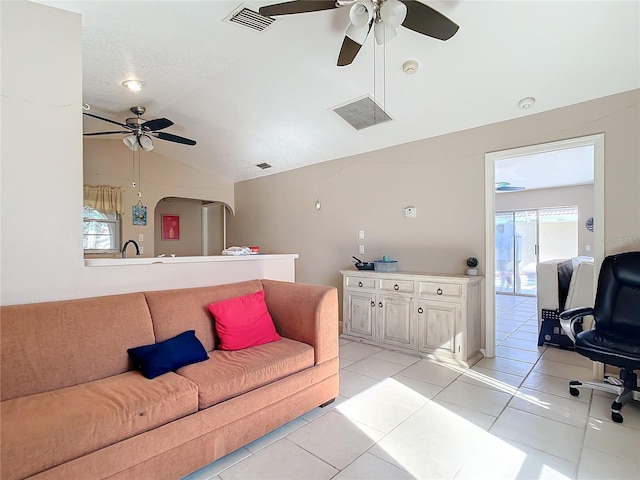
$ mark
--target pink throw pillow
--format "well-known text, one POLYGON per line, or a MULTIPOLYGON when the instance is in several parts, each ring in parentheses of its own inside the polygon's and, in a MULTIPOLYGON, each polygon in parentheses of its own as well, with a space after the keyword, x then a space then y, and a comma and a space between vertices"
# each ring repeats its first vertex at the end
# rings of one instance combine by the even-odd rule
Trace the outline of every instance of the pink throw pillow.
POLYGON ((219 350, 238 350, 279 340, 280 338, 275 329, 272 318, 268 312, 264 298, 264 291, 259 291, 253 294, 237 297, 207 305, 214 318, 216 331, 220 340, 219 350))

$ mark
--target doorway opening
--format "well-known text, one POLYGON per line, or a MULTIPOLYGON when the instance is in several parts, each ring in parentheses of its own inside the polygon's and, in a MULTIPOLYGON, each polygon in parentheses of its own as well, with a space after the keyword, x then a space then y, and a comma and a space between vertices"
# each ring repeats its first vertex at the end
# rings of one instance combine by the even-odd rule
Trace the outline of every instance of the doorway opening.
MULTIPOLYGON (((547 182, 563 175, 567 178, 575 177, 572 185, 580 184, 579 173, 572 166, 564 166, 556 157, 549 167, 545 167, 544 161, 554 156, 571 155, 573 150, 585 149, 590 152, 590 159, 592 170, 592 214, 588 220, 592 229, 588 244, 578 240, 578 254, 586 253, 594 258, 594 267, 597 272, 604 257, 604 134, 590 136, 485 154, 485 199, 486 225, 485 344, 484 354, 488 357, 495 357, 496 335, 496 293, 501 285, 497 263, 496 242, 499 213, 512 212, 514 225, 514 233, 511 237, 512 245, 511 253, 514 263, 516 252, 515 231, 517 212, 530 212, 535 210, 536 240, 534 244, 535 263, 539 262, 542 242, 540 222, 541 210, 550 209, 560 210, 559 204, 551 205, 539 205, 539 208, 518 207, 516 202, 509 208, 503 208, 504 195, 516 195, 516 193, 504 193, 496 194, 496 185, 512 184, 526 187, 517 192, 520 199, 529 195, 523 195, 546 187, 536 186, 529 189, 525 186, 532 178, 547 182), (513 162, 518 162, 526 166, 519 177, 507 179, 502 176, 505 172, 500 168, 505 165, 509 166, 513 162)), ((522 270, 533 268, 522 265, 522 249, 532 247, 524 244, 524 237, 519 241, 521 250, 519 275, 520 287, 522 291, 522 270)), ((521 223, 531 230, 533 213, 521 214, 521 223)), ((585 225, 585 220, 579 210, 576 224, 579 232, 585 225)), ((512 295, 515 295, 514 270, 511 271, 511 281, 512 295)), ((544 197, 551 200, 556 189, 544 197)), ((524 292, 519 292, 520 298, 526 299, 524 292)), ((596 282, 594 278, 594 293, 596 282)))

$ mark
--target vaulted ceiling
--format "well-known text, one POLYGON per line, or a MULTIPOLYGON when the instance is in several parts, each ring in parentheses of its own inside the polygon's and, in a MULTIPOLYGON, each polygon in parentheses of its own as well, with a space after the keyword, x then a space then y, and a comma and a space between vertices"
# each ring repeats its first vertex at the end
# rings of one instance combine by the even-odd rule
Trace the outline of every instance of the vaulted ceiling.
MULTIPOLYGON (((278 17, 268 29, 259 33, 224 20, 241 6, 255 10, 274 1, 144 1, 44 1, 38 2, 82 14, 83 31, 83 101, 92 107, 89 112, 119 121, 131 116, 130 106, 145 105, 147 119, 167 117, 175 123, 164 131, 197 140, 195 147, 154 140, 156 151, 199 169, 219 175, 234 182, 540 112, 640 87, 640 3, 635 1, 423 1, 461 26, 456 35, 445 43, 401 27, 396 38, 384 46, 376 46, 370 37, 351 66, 336 67, 336 61, 349 20, 349 6, 326 11, 278 17), (394 120, 358 132, 333 112, 332 108, 374 93, 376 98, 394 120), (146 83, 142 92, 134 93, 122 86, 123 81, 134 77, 146 83), (404 74, 401 64, 411 58, 420 62, 416 74, 404 74), (517 103, 526 97, 536 97, 535 105, 525 111, 517 103), (255 165, 268 162, 273 167, 263 171, 255 165)), ((109 130, 117 126, 85 117, 85 132, 109 130)), ((121 142, 120 135, 108 138, 121 142)))

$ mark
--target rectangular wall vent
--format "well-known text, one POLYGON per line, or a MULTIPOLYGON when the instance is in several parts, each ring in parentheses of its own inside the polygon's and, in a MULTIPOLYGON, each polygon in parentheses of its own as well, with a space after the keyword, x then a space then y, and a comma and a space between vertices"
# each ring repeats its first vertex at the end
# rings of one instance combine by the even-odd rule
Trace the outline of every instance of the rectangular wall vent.
POLYGON ((257 164, 256 166, 262 169, 267 169, 273 167, 269 164, 267 163, 259 163, 261 164, 257 164))
POLYGON ((342 118, 354 128, 360 130, 392 120, 392 118, 369 96, 368 96, 333 109, 334 112, 342 118))
POLYGON ((241 5, 224 20, 258 32, 262 32, 275 22, 274 18, 264 16, 248 8, 241 5))

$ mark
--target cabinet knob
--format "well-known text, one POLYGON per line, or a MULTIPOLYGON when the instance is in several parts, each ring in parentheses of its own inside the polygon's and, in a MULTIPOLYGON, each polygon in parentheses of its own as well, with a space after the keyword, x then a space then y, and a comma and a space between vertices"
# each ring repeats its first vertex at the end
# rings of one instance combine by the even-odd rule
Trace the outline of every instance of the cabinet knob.
POLYGON ((442 289, 438 288, 436 293, 439 295, 442 295, 443 293, 442 289))
POLYGON ((418 313, 421 314, 424 312, 423 308, 421 307, 418 308, 418 313))
POLYGON ((358 283, 358 287, 363 287, 363 284, 360 280, 358 283))
POLYGON ((398 291, 399 289, 399 285, 397 284, 395 284, 393 288, 394 288, 394 290, 398 291))
POLYGON ((382 302, 380 301, 378 305, 381 309, 383 306, 382 302))
POLYGON ((375 303, 372 299, 371 304, 372 309, 374 306, 375 308, 375 303))

